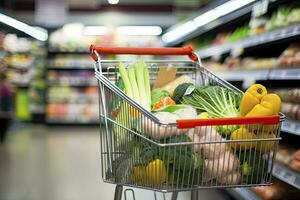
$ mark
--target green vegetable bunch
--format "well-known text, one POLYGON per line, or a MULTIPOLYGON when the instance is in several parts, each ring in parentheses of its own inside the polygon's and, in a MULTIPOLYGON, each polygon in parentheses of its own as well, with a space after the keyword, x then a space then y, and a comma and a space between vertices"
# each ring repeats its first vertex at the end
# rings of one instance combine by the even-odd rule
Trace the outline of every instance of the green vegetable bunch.
POLYGON ((250 150, 246 150, 248 151, 241 151, 239 155, 238 156, 241 164, 240 169, 242 176, 242 183, 249 184, 255 184, 263 182, 267 176, 268 170, 268 162, 265 158, 264 160, 263 157, 258 151, 250 150))
MULTIPOLYGON (((207 112, 210 118, 221 118, 238 117, 240 113, 239 111, 239 107, 242 95, 243 94, 236 93, 226 88, 218 86, 201 86, 203 87, 198 87, 189 95, 184 95, 181 102, 184 104, 187 104, 192 106, 200 112, 207 112)), ((228 135, 234 130, 238 127, 231 125, 227 126, 218 126, 217 131, 222 134, 228 135)))
MULTIPOLYGON (((174 146, 168 147, 160 147, 135 137, 135 139, 132 146, 131 144, 131 149, 130 154, 135 158, 134 162, 139 164, 146 165, 152 160, 157 159, 163 160, 166 166, 168 173, 168 184, 175 185, 195 185, 201 182, 203 169, 204 158, 203 154, 199 153, 194 153, 193 146, 191 145, 174 146)), ((191 142, 191 140, 185 133, 180 135, 173 136, 159 140, 157 142, 166 143, 191 142)))
MULTIPOLYGON (((151 110, 151 92, 149 76, 149 72, 147 66, 144 62, 140 61, 133 64, 127 69, 125 68, 124 63, 120 63, 118 69, 121 77, 117 83, 120 89, 122 89, 126 94, 129 97, 135 101, 144 108, 149 111, 151 110)), ((113 110, 120 110, 116 116, 115 121, 119 124, 127 128, 131 129, 133 125, 133 121, 139 114, 138 110, 130 106, 123 104, 120 99, 116 98, 112 105, 113 110)), ((128 131, 122 127, 118 125, 114 124, 113 127, 114 131, 114 135, 117 140, 117 143, 120 149, 126 148, 127 143, 132 140, 131 135, 129 135, 128 131)))

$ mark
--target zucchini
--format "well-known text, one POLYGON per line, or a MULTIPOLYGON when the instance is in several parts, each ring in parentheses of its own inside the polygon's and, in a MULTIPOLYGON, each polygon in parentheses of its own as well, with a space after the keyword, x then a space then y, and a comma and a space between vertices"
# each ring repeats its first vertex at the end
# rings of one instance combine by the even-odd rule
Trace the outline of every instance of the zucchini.
POLYGON ((191 83, 183 83, 179 85, 175 88, 173 95, 173 99, 176 103, 180 103, 181 100, 184 95, 187 95, 192 93, 195 88, 195 86, 191 83))

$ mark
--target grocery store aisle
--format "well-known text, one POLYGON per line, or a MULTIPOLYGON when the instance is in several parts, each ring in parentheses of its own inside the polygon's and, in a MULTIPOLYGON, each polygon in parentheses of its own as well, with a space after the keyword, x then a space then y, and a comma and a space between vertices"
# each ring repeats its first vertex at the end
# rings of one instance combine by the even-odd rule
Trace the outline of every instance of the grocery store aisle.
MULTIPOLYGON (((81 200, 85 199, 92 200, 106 200, 113 199, 114 186, 112 185, 103 183, 100 178, 100 152, 98 131, 97 128, 83 127, 51 127, 26 124, 18 124, 9 132, 7 143, 0 147, 0 200, 81 200)), ((204 190, 200 192, 200 199, 228 199, 220 191, 214 190, 204 190)), ((141 190, 136 190, 136 199, 150 200, 154 199, 152 192, 141 190)), ((189 193, 181 193, 178 199, 181 200, 189 199, 189 193)))

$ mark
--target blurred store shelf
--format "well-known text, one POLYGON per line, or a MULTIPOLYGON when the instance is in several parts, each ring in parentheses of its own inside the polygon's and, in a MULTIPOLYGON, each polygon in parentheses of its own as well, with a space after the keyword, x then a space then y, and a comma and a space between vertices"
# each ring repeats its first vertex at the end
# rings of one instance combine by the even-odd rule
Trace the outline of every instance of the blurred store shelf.
POLYGON ((77 51, 79 50, 75 51, 69 51, 55 50, 50 50, 49 49, 48 54, 87 54, 90 52, 86 51, 77 51))
POLYGON ((284 69, 269 69, 245 70, 225 71, 215 71, 214 73, 224 79, 228 81, 243 81, 248 79, 255 80, 300 80, 300 68, 292 68, 286 69, 282 68, 284 69))
POLYGON ((48 70, 92 70, 94 69, 93 65, 87 66, 81 65, 83 66, 50 66, 49 65, 48 70))
POLYGON ((273 31, 254 36, 243 39, 237 42, 224 44, 210 47, 203 49, 202 50, 198 52, 200 57, 203 59, 218 55, 223 55, 221 54, 229 53, 234 50, 239 49, 244 49, 261 45, 268 44, 273 42, 277 42, 295 37, 300 35, 300 24, 296 24, 298 25, 294 25, 283 28, 273 31))
POLYGON ((298 189, 300 189, 300 173, 296 172, 292 170, 286 166, 282 164, 278 163, 275 163, 274 165, 273 172, 273 176, 290 185, 297 188, 298 189))
POLYGON ((47 118, 46 121, 47 124, 56 125, 97 125, 100 123, 96 120, 72 120, 64 119, 64 120, 60 118, 58 119, 51 118, 53 119, 47 118))

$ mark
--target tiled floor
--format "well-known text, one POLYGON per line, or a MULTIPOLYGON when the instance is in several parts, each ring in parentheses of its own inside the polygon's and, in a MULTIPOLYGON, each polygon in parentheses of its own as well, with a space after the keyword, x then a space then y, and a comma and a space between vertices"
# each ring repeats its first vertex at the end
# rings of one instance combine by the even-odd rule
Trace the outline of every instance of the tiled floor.
MULTIPOLYGON (((38 125, 20 124, 13 127, 8 136, 7 141, 4 145, 0 145, 0 200, 108 200, 113 199, 114 185, 103 183, 100 176, 100 156, 99 137, 97 128, 79 127, 51 127, 38 125)), ((199 192, 200 199, 226 199, 223 194, 216 190, 203 190, 199 192)), ((142 190, 136 190, 136 199, 150 200, 154 199, 153 192, 142 190)), ((190 193, 181 193, 177 200, 182 200, 189 199, 190 193)))

